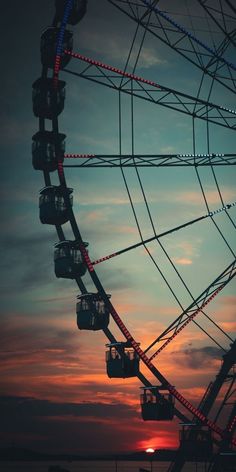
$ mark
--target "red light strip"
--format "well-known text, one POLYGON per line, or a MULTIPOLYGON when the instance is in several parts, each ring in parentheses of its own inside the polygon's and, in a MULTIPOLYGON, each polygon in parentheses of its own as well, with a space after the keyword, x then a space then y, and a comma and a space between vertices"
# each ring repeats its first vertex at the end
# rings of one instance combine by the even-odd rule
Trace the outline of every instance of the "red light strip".
POLYGON ((162 89, 162 87, 156 83, 152 81, 143 78, 130 73, 125 72, 120 69, 110 66, 99 61, 97 61, 82 55, 78 53, 75 53, 71 51, 65 49, 64 53, 71 56, 72 57, 78 59, 82 61, 102 68, 118 74, 124 77, 135 80, 135 81, 147 84, 152 86, 156 88, 162 89))
POLYGON ((54 87, 57 88, 58 82, 59 73, 61 61, 61 56, 57 54, 55 58, 54 69, 53 79, 54 87))
POLYGON ((229 432, 233 432, 234 427, 236 423, 236 417, 235 415, 230 425, 229 426, 228 430, 229 432))
POLYGON ((57 168, 58 166, 58 173, 61 178, 65 177, 64 176, 63 168, 63 164, 62 161, 58 161, 57 168))
POLYGON ((94 271, 94 269, 89 257, 88 253, 84 245, 80 243, 79 248, 84 259, 88 268, 90 273, 94 271))
POLYGON ((102 262, 114 257, 117 256, 117 253, 112 253, 114 254, 111 254, 107 256, 105 256, 99 259, 92 262, 93 265, 95 265, 102 262))
POLYGON ((201 312, 204 307, 208 305, 223 288, 223 286, 222 286, 218 288, 210 298, 206 301, 191 315, 188 318, 178 330, 176 330, 174 334, 150 357, 151 362, 169 343, 189 324, 200 312, 201 312))

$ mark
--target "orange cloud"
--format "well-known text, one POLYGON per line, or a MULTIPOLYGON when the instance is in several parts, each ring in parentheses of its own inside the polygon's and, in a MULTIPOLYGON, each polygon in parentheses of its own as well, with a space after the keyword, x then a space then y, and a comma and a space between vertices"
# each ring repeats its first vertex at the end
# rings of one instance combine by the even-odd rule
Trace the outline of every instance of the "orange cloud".
POLYGON ((190 259, 182 257, 184 258, 179 257, 181 258, 174 258, 173 260, 176 264, 181 265, 190 265, 194 262, 190 259))
MULTIPOLYGON (((168 423, 158 422, 158 434, 155 430, 157 429, 153 426, 149 426, 149 431, 145 431, 147 438, 139 441, 137 444, 137 450, 145 451, 149 446, 155 449, 163 449, 176 448, 178 445, 178 440, 175 431, 173 431, 173 425, 167 424, 168 423)), ((149 461, 151 457, 147 457, 147 461, 149 461)), ((147 424, 146 428, 148 427, 147 424)))
MULTIPOLYGON (((191 205, 199 205, 203 203, 203 198, 200 191, 197 191, 190 190, 182 192, 181 192, 175 195, 175 201, 191 205)), ((210 205, 214 205, 218 204, 220 208, 222 205, 220 200, 218 191, 213 189, 211 189, 206 192, 206 196, 207 200, 210 205)), ((225 189, 222 185, 221 189, 222 195, 226 202, 231 202, 235 200, 235 191, 234 189, 229 187, 225 187, 225 189)))
POLYGON ((236 332, 236 322, 232 321, 233 322, 228 321, 228 322, 226 321, 224 322, 219 322, 219 326, 225 331, 228 333, 231 333, 236 332))

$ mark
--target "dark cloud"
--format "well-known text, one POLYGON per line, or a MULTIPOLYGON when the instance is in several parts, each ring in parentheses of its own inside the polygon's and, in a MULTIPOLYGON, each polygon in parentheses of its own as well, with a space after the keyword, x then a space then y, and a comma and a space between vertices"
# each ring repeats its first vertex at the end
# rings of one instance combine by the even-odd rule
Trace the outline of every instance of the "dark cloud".
POLYGON ((52 351, 57 360, 61 355, 65 360, 65 354, 70 355, 74 355, 75 343, 78 348, 78 333, 76 329, 72 331, 68 329, 50 326, 45 319, 40 321, 31 319, 22 319, 22 317, 15 316, 14 319, 10 319, 6 318, 1 320, 1 333, 2 337, 1 348, 1 356, 5 356, 5 360, 11 357, 18 356, 26 356, 34 353, 46 351, 52 351))
POLYGON ((5 274, 3 287, 4 293, 7 290, 12 290, 12 286, 17 286, 17 290, 28 290, 39 285, 49 283, 53 281, 53 258, 54 244, 57 240, 56 235, 53 237, 52 232, 48 231, 38 234, 31 234, 24 236, 22 233, 18 234, 16 230, 15 234, 11 234, 5 235, 2 239, 2 248, 4 248, 1 260, 3 269, 5 274))
POLYGON ((38 399, 29 397, 24 397, 4 396, 0 398, 0 409, 2 421, 22 417, 26 418, 29 417, 55 417, 59 416, 86 417, 107 418, 136 417, 136 413, 133 407, 114 402, 110 404, 104 404, 95 402, 81 403, 55 403, 51 401, 38 399))
POLYGON ((224 353, 223 349, 216 347, 210 346, 206 346, 201 348, 192 348, 181 351, 175 352, 175 358, 177 362, 183 365, 193 369, 198 369, 202 370, 205 365, 209 367, 212 362, 217 359, 220 359, 224 353))
MULTIPOLYGON (((7 275, 5 278, 4 291, 12 289, 13 284, 17 286, 18 290, 26 290, 41 285, 45 286, 53 283, 58 285, 58 280, 56 280, 54 273, 54 245, 58 240, 54 227, 49 228, 48 226, 38 233, 30 233, 25 235, 21 232, 3 236, 2 241, 2 248, 4 248, 1 261, 2 267, 7 275)), ((129 270, 125 267, 121 267, 116 271, 112 270, 112 267, 106 267, 105 262, 97 270, 105 287, 109 291, 126 289, 133 286, 134 283, 131 270, 129 270)), ((89 240, 91 235, 87 235, 89 240)), ((68 281, 72 285, 72 281, 68 281)))
MULTIPOLYGON (((128 270, 125 266, 120 268, 116 271, 113 270, 112 267, 106 267, 104 263, 97 271, 102 282, 107 291, 112 291, 128 289, 132 288, 135 284, 132 275, 132 269, 128 270)), ((96 271, 96 266, 95 269, 96 271)))
MULTIPOLYGON (((46 400, 42 401, 35 398, 25 397, 0 397, 0 412, 1 416, 0 437, 7 439, 11 438, 18 445, 22 445, 44 451, 78 452, 83 453, 109 451, 115 450, 118 442, 120 448, 127 449, 127 445, 132 447, 132 442, 126 437, 120 438, 120 425, 125 422, 134 420, 136 413, 131 407, 117 403, 110 404, 92 403, 54 403, 46 400)), ((135 435, 137 439, 139 435, 138 430, 135 435)))

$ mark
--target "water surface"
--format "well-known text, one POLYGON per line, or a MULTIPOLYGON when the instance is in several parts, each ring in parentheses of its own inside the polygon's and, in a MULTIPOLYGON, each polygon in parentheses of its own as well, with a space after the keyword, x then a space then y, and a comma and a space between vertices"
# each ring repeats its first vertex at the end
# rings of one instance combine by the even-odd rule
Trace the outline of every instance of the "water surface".
MULTIPOLYGON (((99 461, 76 461, 72 462, 52 461, 49 462, 45 461, 32 462, 28 461, 13 462, 5 461, 0 462, 0 467, 2 472, 48 472, 49 465, 59 465, 70 472, 139 472, 140 468, 146 469, 151 472, 167 472, 169 466, 168 462, 153 461, 152 464, 148 461, 99 461)), ((204 463, 194 464, 196 463, 186 463, 183 472, 204 472, 207 470, 204 463)))

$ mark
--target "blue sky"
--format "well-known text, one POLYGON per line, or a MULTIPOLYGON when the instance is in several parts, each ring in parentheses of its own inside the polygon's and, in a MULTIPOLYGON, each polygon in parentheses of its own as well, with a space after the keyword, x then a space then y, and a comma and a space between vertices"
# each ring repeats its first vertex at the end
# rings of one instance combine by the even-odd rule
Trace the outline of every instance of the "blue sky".
MULTIPOLYGON (((106 339, 102 333, 77 332, 75 316, 75 306, 78 290, 72 281, 54 278, 53 245, 57 242, 54 228, 40 224, 38 216, 38 192, 44 185, 41 173, 33 170, 31 163, 31 137, 37 130, 38 123, 32 112, 31 85, 40 75, 39 37, 42 31, 51 21, 55 3, 42 0, 39 6, 28 1, 23 4, 6 5, 2 19, 6 45, 3 57, 5 83, 1 110, 2 136, 1 186, 2 192, 2 265, 3 271, 1 324, 2 328, 2 395, 8 412, 23 399, 25 426, 14 423, 12 415, 8 425, 2 428, 1 436, 7 445, 13 441, 36 448, 56 450, 54 404, 61 406, 56 412, 57 422, 66 424, 67 436, 80 435, 86 430, 86 434, 80 445, 80 452, 88 452, 88 437, 95 438, 95 426, 99 428, 101 439, 95 452, 103 452, 105 447, 127 450, 127 437, 132 434, 132 448, 173 446, 177 445, 178 423, 145 426, 140 418, 138 399, 140 383, 136 380, 111 380, 106 377, 104 355, 106 339), (40 411, 33 429, 31 423, 35 418, 29 403, 30 397, 40 411), (84 418, 79 422, 73 408, 84 418), (74 405, 68 414, 68 404, 74 405)), ((170 292, 143 249, 140 248, 98 266, 97 272, 118 311, 136 339, 144 348, 181 312, 170 292)), ((84 240, 89 242, 89 252, 92 260, 140 241, 120 170, 116 169, 66 169, 67 184, 74 189, 74 209, 84 240)), ((66 151, 75 153, 115 154, 119 152, 118 137, 118 96, 114 91, 87 81, 74 78, 62 73, 67 83, 65 109, 59 120, 60 131, 67 135, 66 151)), ((233 255, 209 219, 162 239, 162 243, 195 297, 199 295, 233 259, 233 255)), ((140 174, 147 196, 157 232, 164 231, 207 213, 194 168, 179 168, 141 169, 140 174)), ((222 352, 192 324, 161 354, 158 366, 189 400, 196 404, 210 380, 216 375, 222 352)), ((87 13, 75 33, 75 51, 120 68, 124 66, 136 25, 106 0, 89 0, 87 13)), ((193 153, 191 118, 135 98, 134 105, 135 153, 193 153)), ((147 35, 136 74, 171 88, 196 95, 201 73, 152 36, 147 35)), ((206 311, 232 336, 235 328, 235 283, 231 282, 206 311)), ((191 299, 156 242, 149 245, 152 253, 183 305, 188 306, 191 299)), ((144 236, 148 238, 153 235, 134 168, 125 171, 144 236)), ((210 152, 235 153, 235 132, 210 124, 210 152)), ((217 167, 215 171, 225 203, 235 202, 235 167, 217 167)), ((199 171, 211 210, 222 207, 211 169, 201 167, 199 171)), ((131 153, 130 110, 130 97, 124 96, 122 100, 122 152, 131 153)), ((235 97, 223 87, 214 85, 211 100, 229 108, 236 108, 235 97)), ((215 221, 235 251, 235 227, 222 212, 215 221)), ((207 153, 205 122, 196 122, 196 153, 207 153)), ((178 1, 178 12, 171 1, 165 3, 179 21, 187 21, 183 13, 186 3, 178 1)), ((227 349, 229 342, 202 318, 202 325, 227 349)), ((75 443, 64 442, 62 434, 58 441, 65 449, 78 450, 75 443)), ((212 39, 205 33, 206 21, 200 34, 203 41, 212 39)), ((111 321, 111 330, 119 337, 118 330, 111 321)), ((76 70, 76 62, 72 60, 69 68, 76 70)), ((215 41, 221 38, 219 33, 212 33, 215 41)), ((235 221, 235 206, 229 213, 235 221)), ((233 59, 230 48, 226 58, 233 59)), ((83 279, 91 286, 88 275, 83 279)), ((203 98, 209 87, 206 82, 203 98)), ((71 230, 65 226, 69 238, 71 230)), ((211 24, 212 32, 218 29, 211 24)))

